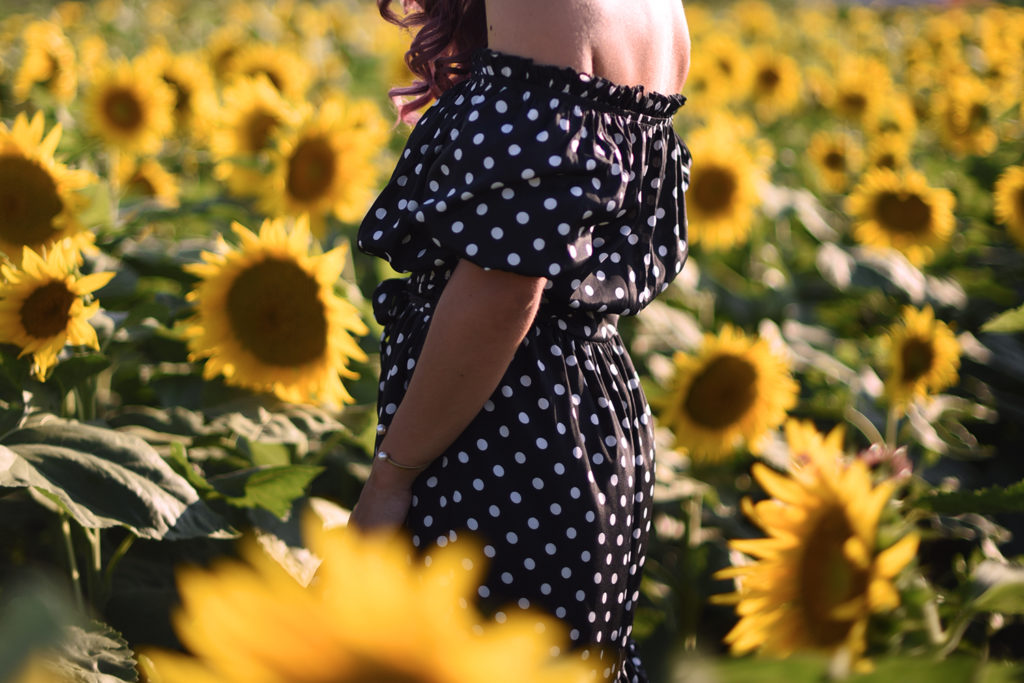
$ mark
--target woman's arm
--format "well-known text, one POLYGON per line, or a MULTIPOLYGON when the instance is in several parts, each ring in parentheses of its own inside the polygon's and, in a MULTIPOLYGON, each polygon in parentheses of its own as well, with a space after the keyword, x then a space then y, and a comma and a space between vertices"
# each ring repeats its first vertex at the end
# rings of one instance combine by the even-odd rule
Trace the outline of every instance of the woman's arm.
MULTIPOLYGON (((380 447, 404 465, 426 465, 441 454, 470 423, 496 388, 536 315, 545 282, 544 278, 531 277, 495 270, 485 270, 463 259, 457 265, 438 302, 407 392, 392 420, 380 447)), ((351 522, 363 528, 400 525, 407 513, 411 497, 410 487, 418 471, 401 469, 375 458, 370 475, 351 517, 351 522)))

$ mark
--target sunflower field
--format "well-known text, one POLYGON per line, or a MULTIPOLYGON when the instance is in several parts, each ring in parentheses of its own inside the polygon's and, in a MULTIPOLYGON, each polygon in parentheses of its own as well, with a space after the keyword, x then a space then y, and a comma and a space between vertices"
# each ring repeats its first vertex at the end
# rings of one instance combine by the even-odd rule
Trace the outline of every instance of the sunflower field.
MULTIPOLYGON (((386 89, 411 80, 402 60, 410 36, 380 19, 371 0, 0 2, 0 681, 54 681, 443 683, 601 680, 553 617, 523 610, 479 615, 469 599, 485 557, 470 538, 414 563, 403 538, 359 535, 344 526, 373 458, 380 332, 369 300, 376 284, 395 273, 354 248, 355 230, 405 142, 386 89)), ((694 46, 685 104, 675 123, 695 158, 687 200, 691 256, 678 280, 641 314, 620 324, 655 414, 659 442, 655 518, 634 633, 653 681, 1024 681, 1024 8, 1007 4, 899 5, 694 0, 686 5, 694 46)))

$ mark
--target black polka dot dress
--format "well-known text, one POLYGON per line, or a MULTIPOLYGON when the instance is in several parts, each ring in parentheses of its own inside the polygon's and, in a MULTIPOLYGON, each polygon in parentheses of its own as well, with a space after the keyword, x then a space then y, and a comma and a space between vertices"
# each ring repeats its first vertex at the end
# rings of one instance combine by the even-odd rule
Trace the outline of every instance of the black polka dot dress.
POLYGON ((651 413, 616 325, 618 317, 640 311, 679 273, 686 256, 684 195, 691 157, 670 123, 685 98, 658 94, 502 53, 483 49, 474 55, 470 77, 445 93, 419 120, 390 180, 359 228, 359 247, 412 276, 383 282, 374 294, 374 313, 384 326, 378 419, 387 426, 408 387, 437 299, 459 258, 480 266, 548 278, 540 310, 500 384, 464 433, 416 479, 407 527, 424 553, 469 532, 483 541, 490 571, 478 591, 481 606, 500 620, 509 608, 540 608, 565 621, 574 647, 587 648, 600 675, 615 681, 646 681, 630 635, 650 526, 655 463, 651 413))

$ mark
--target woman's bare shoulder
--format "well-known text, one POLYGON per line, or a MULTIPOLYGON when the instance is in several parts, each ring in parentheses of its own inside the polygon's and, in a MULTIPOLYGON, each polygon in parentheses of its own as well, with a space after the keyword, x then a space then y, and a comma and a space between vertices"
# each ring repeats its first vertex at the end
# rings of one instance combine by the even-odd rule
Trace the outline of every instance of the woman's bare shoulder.
POLYGON ((599 20, 600 0, 486 0, 488 32, 488 46, 492 49, 531 58, 541 63, 572 67, 581 71, 591 71, 590 36, 599 20))

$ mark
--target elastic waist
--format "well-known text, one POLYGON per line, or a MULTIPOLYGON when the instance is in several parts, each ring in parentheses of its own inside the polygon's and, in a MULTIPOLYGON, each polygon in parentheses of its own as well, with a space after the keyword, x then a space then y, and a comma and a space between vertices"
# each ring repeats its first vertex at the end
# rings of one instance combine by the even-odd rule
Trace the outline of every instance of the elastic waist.
MULTIPOLYGON (((385 280, 378 285, 373 296, 373 308, 375 319, 385 327, 393 323, 410 309, 429 310, 435 306, 451 274, 451 268, 416 272, 407 277, 385 280)), ((575 337, 592 340, 605 340, 616 337, 619 315, 569 309, 556 306, 550 302, 542 302, 533 326, 541 329, 547 327, 575 337)))

